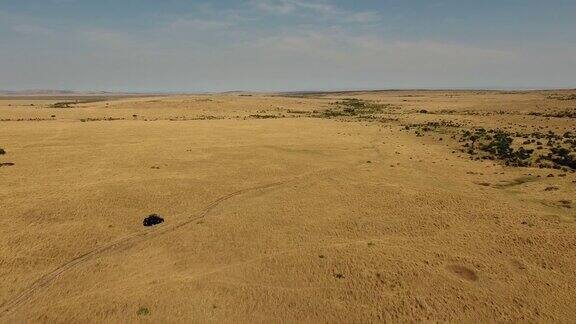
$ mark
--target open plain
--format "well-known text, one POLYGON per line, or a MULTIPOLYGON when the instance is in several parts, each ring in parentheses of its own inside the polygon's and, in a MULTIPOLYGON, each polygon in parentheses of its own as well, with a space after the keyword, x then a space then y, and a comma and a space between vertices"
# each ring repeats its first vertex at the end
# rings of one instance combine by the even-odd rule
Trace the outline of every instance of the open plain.
POLYGON ((411 91, 330 92, 326 93, 240 93, 139 97, 66 98, 0 97, 0 187, 0 322, 269 322, 273 321, 300 322, 450 321, 467 322, 576 322, 576 91, 411 91), (154 227, 144 227, 141 220, 156 212, 166 221, 154 227))

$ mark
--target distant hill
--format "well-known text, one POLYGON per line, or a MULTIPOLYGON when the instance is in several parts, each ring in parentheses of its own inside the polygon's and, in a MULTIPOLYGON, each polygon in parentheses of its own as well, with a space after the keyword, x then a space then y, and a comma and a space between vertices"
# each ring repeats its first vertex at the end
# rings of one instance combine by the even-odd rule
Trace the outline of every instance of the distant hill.
POLYGON ((130 94, 128 93, 118 92, 96 91, 83 91, 61 90, 37 89, 32 90, 0 90, 0 95, 15 96, 60 96, 64 95, 68 96, 73 95, 117 95, 130 94))

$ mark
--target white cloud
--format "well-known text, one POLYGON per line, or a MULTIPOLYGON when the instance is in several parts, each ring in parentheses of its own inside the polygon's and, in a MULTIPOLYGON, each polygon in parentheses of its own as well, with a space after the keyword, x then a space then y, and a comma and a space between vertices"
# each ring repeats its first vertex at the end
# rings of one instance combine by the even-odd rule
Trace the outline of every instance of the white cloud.
POLYGON ((55 35, 55 32, 51 29, 43 26, 27 24, 16 24, 10 26, 10 29, 14 32, 24 35, 39 36, 51 36, 55 35))
POLYGON ((401 69, 402 67, 421 66, 432 67, 436 65, 473 65, 511 62, 518 57, 518 53, 509 50, 430 40, 400 40, 387 38, 372 34, 367 35, 351 32, 339 27, 311 31, 307 29, 295 30, 274 35, 258 40, 254 45, 246 43, 247 47, 255 46, 254 51, 270 51, 296 53, 304 58, 311 58, 317 60, 323 60, 329 64, 349 64, 378 67, 387 66, 401 69))
POLYGON ((345 21, 353 23, 370 23, 377 22, 381 20, 380 15, 376 12, 358 12, 354 13, 346 14, 344 18, 345 21))
POLYGON ((249 3, 258 10, 268 13, 278 15, 296 14, 305 15, 318 15, 325 19, 331 19, 335 21, 344 21, 350 23, 365 23, 374 22, 380 20, 380 16, 378 12, 372 11, 355 11, 345 10, 327 1, 309 0, 251 0, 249 3))
POLYGON ((257 9, 269 13, 282 15, 280 14, 287 14, 292 13, 297 10, 297 5, 292 1, 286 0, 288 1, 282 1, 260 0, 253 0, 249 2, 257 9))
POLYGON ((213 19, 183 18, 178 18, 168 24, 167 28, 171 30, 200 30, 202 31, 227 29, 234 26, 236 23, 230 20, 220 19, 213 19))
POLYGON ((425 56, 429 58, 442 59, 449 59, 449 58, 474 60, 491 61, 502 61, 514 59, 517 55, 515 52, 506 50, 480 47, 463 44, 444 42, 429 40, 407 41, 389 41, 373 36, 350 37, 349 42, 355 46, 366 51, 381 52, 392 52, 415 56, 425 56))
POLYGON ((111 45, 120 44, 126 44, 128 41, 128 37, 119 32, 111 30, 99 29, 87 29, 85 30, 81 30, 77 32, 78 37, 82 40, 90 43, 99 44, 111 45))
POLYGON ((259 10, 274 14, 289 14, 301 11, 311 11, 315 13, 319 13, 324 15, 333 14, 340 12, 338 8, 331 4, 326 2, 295 0, 251 0, 250 4, 259 10))

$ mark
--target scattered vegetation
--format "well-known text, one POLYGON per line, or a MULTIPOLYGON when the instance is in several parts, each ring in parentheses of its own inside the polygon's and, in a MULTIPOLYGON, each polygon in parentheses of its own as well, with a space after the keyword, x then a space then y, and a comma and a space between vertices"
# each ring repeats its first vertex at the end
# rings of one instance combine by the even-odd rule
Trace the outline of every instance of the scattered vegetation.
POLYGON ((6 153, 6 151, 2 148, 0 148, 0 155, 5 155, 6 153))
POLYGON ((73 102, 57 102, 51 105, 50 104, 50 108, 72 108, 72 106, 71 105, 75 103, 73 102))
POLYGON ((333 103, 332 104, 333 107, 322 111, 313 111, 312 117, 325 118, 337 118, 341 117, 364 121, 381 120, 385 120, 376 116, 376 115, 384 113, 394 108, 391 104, 383 104, 352 98, 347 98, 333 103))
POLYGON ((574 109, 569 109, 545 113, 539 112, 532 112, 528 113, 528 115, 535 116, 547 117, 560 118, 576 118, 576 108, 572 108, 574 109))
POLYGON ((200 115, 198 116, 190 117, 184 116, 180 116, 170 117, 169 120, 172 121, 181 121, 200 120, 218 120, 225 119, 225 117, 220 116, 204 115, 200 115))
POLYGON ((463 131, 461 138, 461 141, 465 142, 464 147, 466 147, 468 154, 473 155, 481 154, 481 158, 486 159, 498 159, 504 161, 506 165, 517 166, 529 166, 529 160, 534 150, 521 147, 515 150, 512 146, 513 140, 508 133, 499 130, 497 131, 487 131, 483 128, 479 128, 473 132, 467 131, 463 131))
POLYGON ((102 121, 113 121, 122 120, 126 120, 126 118, 105 117, 104 117, 102 118, 84 118, 80 119, 81 122, 85 122, 102 121))
POLYGON ((4 119, 0 119, 0 121, 5 122, 16 122, 33 121, 45 121, 54 120, 51 118, 18 118, 16 119, 6 118, 4 119))
POLYGON ((307 114, 311 113, 309 111, 305 111, 297 110, 288 109, 288 111, 286 112, 293 114, 307 114))
POLYGON ((429 122, 422 124, 413 124, 404 126, 404 130, 409 131, 414 129, 417 137, 422 137, 427 132, 434 132, 448 135, 453 132, 452 128, 453 129, 461 127, 461 124, 451 121, 447 121, 443 120, 438 122, 429 122))
POLYGON ((265 115, 257 114, 253 114, 248 116, 251 118, 260 119, 271 119, 278 118, 280 117, 276 115, 264 114, 265 115))
MULTIPOLYGON (((461 129, 461 125, 450 121, 440 121, 421 124, 405 125, 404 130, 409 131, 413 130, 416 136, 421 137, 430 132, 449 135, 462 145, 462 151, 470 155, 471 159, 478 160, 496 160, 504 162, 507 166, 550 168, 576 171, 576 135, 570 132, 566 132, 560 135, 550 131, 546 133, 536 132, 529 133, 511 132, 500 129, 488 129, 483 128, 461 129)), ((442 140, 442 136, 438 140, 442 140)))
POLYGON ((557 100, 564 101, 576 100, 576 94, 572 94, 564 95, 554 94, 556 95, 551 95, 546 98, 551 99, 557 100))
POLYGON ((558 203, 561 207, 571 209, 572 207, 572 202, 569 200, 559 200, 558 203))

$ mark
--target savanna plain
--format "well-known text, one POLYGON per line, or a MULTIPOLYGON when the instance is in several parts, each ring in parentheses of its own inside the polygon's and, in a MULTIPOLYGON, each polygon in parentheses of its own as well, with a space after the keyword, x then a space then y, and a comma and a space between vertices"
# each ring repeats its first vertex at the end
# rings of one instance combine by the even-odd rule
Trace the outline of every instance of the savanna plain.
POLYGON ((413 90, 316 93, 231 93, 198 95, 136 96, 0 97, 0 323, 47 322, 395 322, 418 321, 487 322, 576 322, 576 91, 419 91, 413 90), (143 219, 154 212, 166 220, 157 226, 143 227, 143 219))

